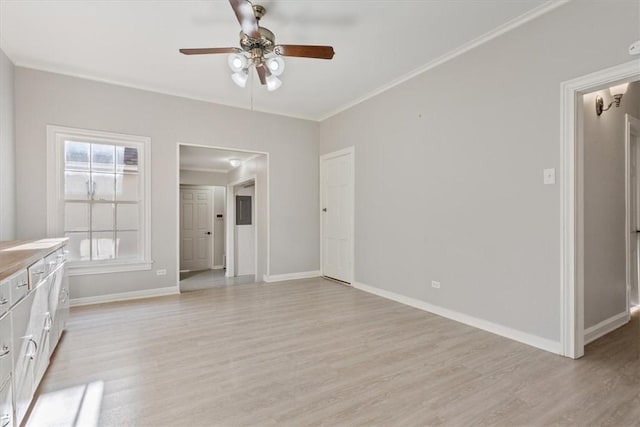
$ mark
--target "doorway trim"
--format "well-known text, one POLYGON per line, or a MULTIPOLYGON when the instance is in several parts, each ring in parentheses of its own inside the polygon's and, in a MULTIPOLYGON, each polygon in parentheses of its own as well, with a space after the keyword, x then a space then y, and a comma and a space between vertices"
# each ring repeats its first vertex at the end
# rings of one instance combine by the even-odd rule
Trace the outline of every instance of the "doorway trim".
POLYGON ((560 285, 560 349, 563 356, 576 359, 584 356, 584 277, 578 266, 583 266, 583 230, 578 226, 582 223, 584 208, 577 205, 583 202, 583 160, 582 109, 581 96, 585 93, 609 87, 617 83, 640 77, 640 59, 621 64, 561 83, 561 103, 560 134, 561 140, 560 165, 561 169, 560 204, 561 211, 560 226, 561 237, 560 242, 561 270, 560 285))
MULTIPOLYGON (((632 198, 632 165, 635 163, 630 159, 633 152, 638 159, 638 151, 640 148, 636 143, 635 150, 632 152, 632 135, 640 136, 640 119, 627 113, 625 116, 625 228, 626 236, 625 240, 626 258, 626 280, 627 284, 626 295, 626 306, 627 322, 631 314, 631 295, 632 275, 633 275, 631 255, 632 253, 631 246, 634 242, 636 246, 636 258, 637 254, 638 241, 636 231, 633 232, 636 237, 633 242, 631 238, 632 232, 631 227, 634 222, 631 217, 631 213, 635 212, 637 218, 639 213, 635 211, 639 205, 638 200, 632 198), (636 207, 631 209, 631 203, 634 199, 636 207)), ((636 179, 636 186, 635 190, 637 199, 639 178, 637 171, 639 166, 636 159, 636 179)), ((637 273, 638 263, 638 259, 636 259, 636 286, 638 281, 637 273)), ((636 229, 638 228, 638 224, 636 224, 636 229)))
MULTIPOLYGON (((245 149, 234 147, 230 147, 207 145, 177 141, 176 146, 176 163, 175 176, 176 180, 175 191, 175 212, 176 216, 175 223, 176 238, 175 236, 176 247, 175 264, 176 268, 175 281, 178 292, 180 288, 180 250, 179 252, 180 235, 180 146, 186 146, 249 153, 266 156, 267 171, 266 174, 266 192, 265 197, 266 219, 266 261, 265 263, 266 275, 270 275, 270 251, 271 247, 270 240, 271 235, 270 228, 270 175, 271 171, 270 162, 270 153, 264 151, 245 149)), ((256 282, 260 279, 256 275, 256 282)))
POLYGON ((236 238, 235 198, 235 187, 250 182, 254 182, 254 199, 252 202, 252 215, 254 219, 254 268, 255 282, 259 281, 258 262, 258 248, 259 222, 257 218, 259 194, 258 185, 258 180, 257 175, 252 175, 230 183, 226 187, 227 198, 226 203, 227 226, 226 235, 226 268, 225 277, 235 277, 235 261, 236 256, 235 245, 236 238))
POLYGON ((323 253, 324 245, 324 236, 322 211, 323 197, 322 187, 324 180, 324 174, 323 161, 339 157, 346 155, 350 155, 351 165, 351 194, 350 194, 352 210, 352 214, 350 231, 350 246, 351 257, 350 280, 348 284, 352 286, 355 281, 355 147, 351 146, 340 150, 321 155, 319 161, 319 189, 320 227, 320 275, 324 277, 324 257, 323 253))

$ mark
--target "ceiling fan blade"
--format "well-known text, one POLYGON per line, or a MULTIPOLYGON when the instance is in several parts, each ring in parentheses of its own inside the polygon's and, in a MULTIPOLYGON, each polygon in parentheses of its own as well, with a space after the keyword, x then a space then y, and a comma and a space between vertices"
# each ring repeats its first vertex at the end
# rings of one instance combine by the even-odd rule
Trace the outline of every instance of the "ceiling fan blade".
POLYGON ((262 85, 266 85, 267 82, 266 79, 268 71, 265 66, 264 64, 259 64, 255 66, 257 74, 258 74, 260 82, 262 85))
POLYGON ((323 59, 332 59, 334 55, 334 50, 332 46, 297 45, 279 45, 274 47, 274 52, 278 55, 292 57, 299 57, 323 59))
POLYGON ((230 48, 199 48, 179 49, 180 53, 187 55, 213 54, 237 53, 242 50, 238 48, 228 47, 230 48))
POLYGON ((229 0, 230 3, 240 24, 243 33, 253 38, 260 38, 260 33, 258 27, 258 22, 254 13, 253 7, 249 1, 245 0, 229 0))

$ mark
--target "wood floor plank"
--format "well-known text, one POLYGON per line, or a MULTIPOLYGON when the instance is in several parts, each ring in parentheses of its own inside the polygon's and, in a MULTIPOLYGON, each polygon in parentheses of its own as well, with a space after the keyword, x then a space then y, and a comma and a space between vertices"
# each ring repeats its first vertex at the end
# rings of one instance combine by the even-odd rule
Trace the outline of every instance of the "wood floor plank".
MULTIPOLYGON (((494 426, 537 425, 640 425, 640 313, 635 313, 631 323, 591 344, 582 360, 573 361, 449 320, 322 279, 312 279, 275 284, 244 284, 151 299, 74 308, 65 334, 42 383, 34 411, 55 394, 77 396, 78 385, 104 384, 97 424, 104 426, 231 426, 312 425, 447 426, 471 425, 494 426)), ((47 414, 47 419, 54 425, 56 414, 47 414)), ((59 408, 67 412, 80 404, 59 408)))

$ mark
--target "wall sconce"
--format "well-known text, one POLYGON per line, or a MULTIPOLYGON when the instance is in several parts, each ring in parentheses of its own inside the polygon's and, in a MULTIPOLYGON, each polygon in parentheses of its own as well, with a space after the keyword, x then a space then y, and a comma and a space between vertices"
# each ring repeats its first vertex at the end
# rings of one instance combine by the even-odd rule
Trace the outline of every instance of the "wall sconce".
POLYGON ((609 88, 609 90, 614 99, 614 100, 610 102, 608 106, 604 109, 604 101, 601 96, 597 96, 595 101, 596 105, 596 113, 599 117, 605 111, 609 110, 615 102, 616 107, 619 107, 621 102, 622 96, 626 93, 629 83, 629 82, 614 86, 609 88))

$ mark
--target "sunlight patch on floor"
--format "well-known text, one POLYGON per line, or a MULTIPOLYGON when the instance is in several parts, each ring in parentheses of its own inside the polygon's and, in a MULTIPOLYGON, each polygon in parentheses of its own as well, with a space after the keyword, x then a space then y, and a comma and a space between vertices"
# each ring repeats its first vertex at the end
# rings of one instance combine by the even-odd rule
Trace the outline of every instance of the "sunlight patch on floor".
POLYGON ((57 426, 62 427, 90 427, 98 425, 104 387, 104 383, 99 381, 41 394, 37 399, 26 426, 31 427, 57 426))

